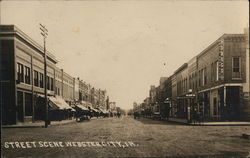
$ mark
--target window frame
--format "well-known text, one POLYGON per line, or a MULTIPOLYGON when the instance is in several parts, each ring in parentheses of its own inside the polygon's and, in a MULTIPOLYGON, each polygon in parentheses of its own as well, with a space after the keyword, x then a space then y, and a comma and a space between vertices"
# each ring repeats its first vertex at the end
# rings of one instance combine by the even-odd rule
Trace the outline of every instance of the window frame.
POLYGON ((31 70, 28 66, 24 66, 25 68, 24 81, 24 83, 29 84, 31 84, 31 70))
POLYGON ((34 86, 39 87, 39 72, 35 70, 34 71, 34 86))
POLYGON ((24 72, 24 65, 20 63, 17 63, 17 79, 20 83, 24 83, 25 79, 24 81, 24 75, 25 77, 24 72))
POLYGON ((44 88, 44 74, 39 72, 39 86, 40 88, 44 88))
POLYGON ((242 79, 241 70, 241 57, 239 56, 233 56, 232 59, 232 78, 233 80, 242 79), (239 72, 234 72, 234 67, 235 69, 234 64, 234 59, 235 59, 238 58, 239 65, 238 70, 239 68, 239 72), (236 74, 236 78, 234 74, 235 74, 239 73, 239 77, 238 78, 236 74))

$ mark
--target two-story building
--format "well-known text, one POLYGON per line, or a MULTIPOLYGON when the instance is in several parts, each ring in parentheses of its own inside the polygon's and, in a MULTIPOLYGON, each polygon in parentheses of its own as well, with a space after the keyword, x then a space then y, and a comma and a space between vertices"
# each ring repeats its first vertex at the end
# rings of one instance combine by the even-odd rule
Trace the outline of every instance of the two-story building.
POLYGON ((51 96, 55 95, 54 91, 55 83, 55 65, 57 62, 56 58, 49 52, 47 52, 47 83, 44 83, 44 57, 43 48, 24 33, 13 25, 1 25, 0 30, 0 45, 1 51, 0 55, 1 71, 1 95, 2 118, 3 124, 14 124, 18 122, 29 121, 41 118, 41 114, 40 110, 43 109, 40 104, 37 104, 37 100, 38 96, 43 96, 45 84, 47 84, 48 94, 51 96))

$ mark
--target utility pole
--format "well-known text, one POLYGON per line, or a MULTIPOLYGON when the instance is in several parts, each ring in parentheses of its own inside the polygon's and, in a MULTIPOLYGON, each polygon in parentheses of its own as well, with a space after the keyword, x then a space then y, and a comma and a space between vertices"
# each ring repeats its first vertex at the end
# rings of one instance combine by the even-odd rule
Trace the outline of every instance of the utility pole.
POLYGON ((49 122, 48 115, 48 105, 47 90, 47 62, 46 47, 46 39, 48 35, 48 31, 44 25, 40 24, 41 35, 43 36, 44 42, 44 87, 45 103, 45 128, 49 127, 48 126, 48 120, 49 122))

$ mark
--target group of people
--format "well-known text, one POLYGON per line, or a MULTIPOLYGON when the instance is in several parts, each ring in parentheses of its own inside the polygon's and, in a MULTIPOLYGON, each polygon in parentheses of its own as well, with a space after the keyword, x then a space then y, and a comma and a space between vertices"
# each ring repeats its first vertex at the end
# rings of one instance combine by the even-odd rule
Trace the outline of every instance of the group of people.
MULTIPOLYGON (((203 122, 203 118, 200 112, 201 111, 196 110, 198 109, 196 108, 195 107, 191 113, 191 122, 195 124, 201 124, 203 122)), ((170 114, 170 108, 166 108, 166 109, 161 111, 159 115, 160 118, 163 119, 161 118, 168 120, 169 120, 170 114)), ((148 115, 146 115, 146 112, 134 111, 133 113, 134 119, 138 119, 142 116, 143 117, 147 117, 148 115)), ((151 112, 149 115, 150 119, 151 118, 154 118, 154 114, 151 112)))
POLYGON ((197 124, 201 124, 202 121, 203 123, 203 118, 200 112, 195 108, 194 109, 192 113, 192 117, 191 120, 194 124, 199 123, 197 124))

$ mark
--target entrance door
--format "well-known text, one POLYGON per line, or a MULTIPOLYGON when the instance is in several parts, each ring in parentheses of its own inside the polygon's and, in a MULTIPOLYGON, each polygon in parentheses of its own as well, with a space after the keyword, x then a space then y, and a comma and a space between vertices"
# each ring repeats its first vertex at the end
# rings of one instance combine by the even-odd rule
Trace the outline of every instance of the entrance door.
POLYGON ((227 91, 226 106, 227 104, 226 108, 227 112, 228 120, 232 120, 235 121, 239 120, 241 115, 240 108, 240 103, 241 105, 240 98, 240 87, 236 86, 234 87, 227 87, 227 91))
POLYGON ((24 100, 23 94, 24 96, 23 92, 19 91, 17 91, 17 117, 18 121, 23 122, 24 120, 24 107, 23 109, 24 105, 24 101, 23 98, 24 100))
POLYGON ((215 96, 213 99, 213 114, 216 118, 218 115, 218 108, 217 99, 215 96))
POLYGON ((33 112, 32 103, 32 95, 29 93, 25 93, 25 116, 32 116, 33 112))

